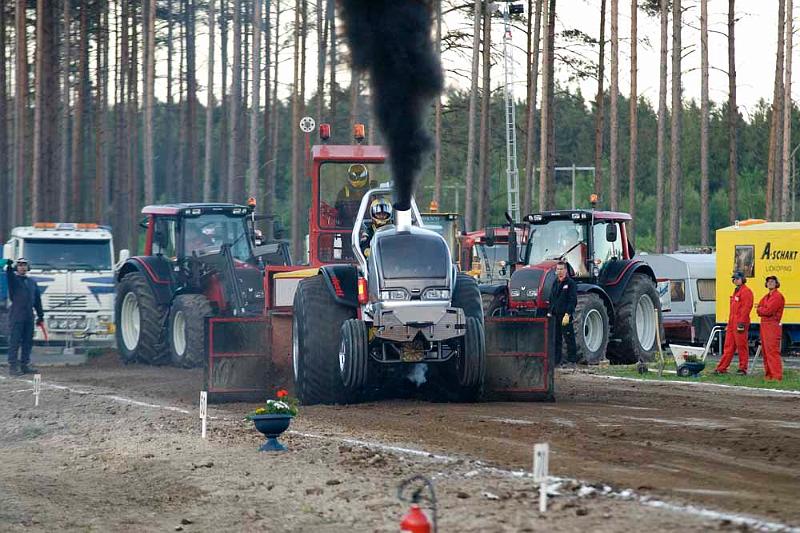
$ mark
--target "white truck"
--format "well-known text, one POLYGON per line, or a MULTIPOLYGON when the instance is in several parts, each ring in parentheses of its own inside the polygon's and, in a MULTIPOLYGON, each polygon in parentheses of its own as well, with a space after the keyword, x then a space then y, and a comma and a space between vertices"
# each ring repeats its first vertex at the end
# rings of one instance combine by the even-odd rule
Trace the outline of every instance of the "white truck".
MULTIPOLYGON (((114 318, 114 248, 110 228, 93 224, 55 223, 36 223, 32 226, 21 226, 13 229, 9 240, 3 247, 3 257, 15 260, 23 256, 30 264, 30 275, 36 280, 41 291, 48 340, 60 343, 73 339, 82 339, 94 345, 113 344, 115 331, 114 318)), ((44 332, 36 327, 34 341, 45 341, 44 332)), ((124 250, 120 252, 121 259, 129 254, 124 250)))

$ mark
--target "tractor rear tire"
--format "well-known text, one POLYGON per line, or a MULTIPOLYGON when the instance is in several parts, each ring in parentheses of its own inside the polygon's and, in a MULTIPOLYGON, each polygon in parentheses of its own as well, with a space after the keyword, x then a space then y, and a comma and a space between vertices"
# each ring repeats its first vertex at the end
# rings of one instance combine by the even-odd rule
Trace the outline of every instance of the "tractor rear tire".
POLYGON ((292 347, 295 387, 298 397, 304 405, 346 403, 349 398, 344 387, 339 366, 339 351, 341 344, 342 325, 349 319, 355 318, 355 309, 340 304, 333 298, 321 274, 300 280, 294 298, 293 332, 292 347))
POLYGON ((356 398, 366 385, 368 380, 368 362, 369 358, 368 347, 368 331, 366 323, 357 319, 350 319, 345 321, 341 328, 341 340, 339 352, 339 368, 345 393, 351 400, 356 398))
POLYGON ((452 299, 452 306, 463 310, 465 317, 472 317, 478 319, 483 325, 483 304, 480 291, 475 279, 468 275, 463 273, 458 273, 456 280, 455 287, 452 299))
POLYGON ((116 340, 121 360, 125 363, 139 362, 158 365, 169 362, 169 352, 165 325, 169 308, 158 304, 152 291, 144 275, 138 272, 133 272, 126 275, 120 282, 117 288, 115 299, 116 340))
MULTIPOLYGON (((597 294, 591 293, 578 294, 574 318, 574 327, 578 361, 583 361, 590 365, 599 363, 605 356, 609 340, 609 322, 608 311, 601 298, 597 294)), ((567 359, 566 342, 562 346, 562 361, 567 359)))
POLYGON ((213 311, 207 298, 200 294, 185 294, 175 297, 170 311, 168 336, 171 360, 172 366, 187 368, 193 368, 202 366, 206 363, 205 358, 205 318, 212 316, 213 311))
POLYGON ((483 393, 483 388, 486 370, 486 356, 484 327, 483 322, 478 320, 474 317, 467 317, 465 333, 462 344, 463 348, 455 360, 455 371, 457 382, 456 397, 458 401, 469 402, 479 401, 483 393))
POLYGON ((637 273, 633 274, 616 308, 615 335, 619 340, 610 345, 608 357, 611 362, 617 364, 629 364, 652 361, 657 349, 657 329, 662 326, 660 300, 655 285, 647 275, 637 273), (658 310, 658 321, 655 317, 654 310, 658 310))

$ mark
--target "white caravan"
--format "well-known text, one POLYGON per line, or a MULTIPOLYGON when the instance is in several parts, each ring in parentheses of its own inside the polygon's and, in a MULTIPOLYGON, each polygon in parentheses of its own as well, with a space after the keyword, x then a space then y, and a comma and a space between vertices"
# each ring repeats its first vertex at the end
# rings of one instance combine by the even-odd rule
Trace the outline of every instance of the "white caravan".
MULTIPOLYGON (((84 339, 89 343, 99 345, 114 343, 114 248, 110 228, 91 224, 55 223, 37 223, 32 226, 15 227, 12 231, 10 240, 4 245, 4 258, 16 259, 23 256, 29 263, 31 277, 36 280, 41 291, 48 341, 64 342, 70 339, 84 339)), ((41 328, 35 328, 35 341, 45 341, 44 333, 41 328)), ((127 255, 126 250, 119 255, 127 255)))

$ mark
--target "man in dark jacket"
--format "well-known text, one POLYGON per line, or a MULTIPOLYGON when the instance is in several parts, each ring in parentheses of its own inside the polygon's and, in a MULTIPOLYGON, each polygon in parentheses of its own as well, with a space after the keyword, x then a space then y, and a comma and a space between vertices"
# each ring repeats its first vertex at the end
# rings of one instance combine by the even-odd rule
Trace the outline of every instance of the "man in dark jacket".
POLYGON ((33 310, 37 313, 36 325, 42 324, 44 315, 41 302, 41 294, 36 281, 27 276, 28 264, 24 258, 19 258, 16 263, 16 272, 12 267, 12 261, 8 259, 6 271, 11 308, 8 316, 10 337, 8 351, 9 375, 17 375, 35 373, 38 370, 29 365, 33 341, 34 325, 33 310))
POLYGON ((556 266, 556 278, 551 293, 548 316, 552 317, 552 322, 555 332, 555 364, 559 366, 562 362, 562 339, 567 345, 567 362, 577 363, 577 352, 573 322, 573 317, 577 303, 577 287, 575 282, 569 275, 566 262, 560 260, 556 266))

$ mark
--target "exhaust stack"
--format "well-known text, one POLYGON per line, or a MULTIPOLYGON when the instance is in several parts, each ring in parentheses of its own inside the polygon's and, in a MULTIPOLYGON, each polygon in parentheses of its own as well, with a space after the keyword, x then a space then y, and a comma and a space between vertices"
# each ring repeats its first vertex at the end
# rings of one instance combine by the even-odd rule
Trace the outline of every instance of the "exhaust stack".
POLYGON ((396 227, 398 232, 410 232, 412 224, 412 218, 410 209, 406 210, 399 210, 395 210, 396 223, 396 227))

